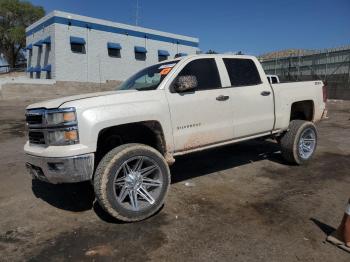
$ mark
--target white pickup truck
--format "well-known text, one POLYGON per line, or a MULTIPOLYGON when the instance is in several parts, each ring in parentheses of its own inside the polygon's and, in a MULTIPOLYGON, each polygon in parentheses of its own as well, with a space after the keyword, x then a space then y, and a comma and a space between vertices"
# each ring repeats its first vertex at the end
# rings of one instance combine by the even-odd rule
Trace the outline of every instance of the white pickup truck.
POLYGON ((167 61, 145 68, 131 77, 114 91, 73 96, 42 102, 28 106, 26 112, 29 140, 24 147, 26 155, 26 165, 32 177, 52 183, 70 183, 90 180, 93 184, 97 200, 108 213, 123 221, 136 221, 144 219, 157 212, 164 203, 170 183, 169 165, 173 164, 176 156, 260 137, 273 137, 280 143, 283 157, 289 162, 300 164, 307 162, 313 156, 317 143, 317 132, 314 123, 321 119, 325 110, 325 90, 321 81, 286 83, 275 85, 269 83, 262 67, 256 58, 251 56, 213 55, 195 55, 167 61))

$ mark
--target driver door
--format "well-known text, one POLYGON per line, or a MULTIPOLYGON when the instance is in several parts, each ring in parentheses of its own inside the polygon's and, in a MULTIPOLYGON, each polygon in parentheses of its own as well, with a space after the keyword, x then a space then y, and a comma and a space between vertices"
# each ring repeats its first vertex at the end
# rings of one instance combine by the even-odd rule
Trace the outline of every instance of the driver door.
POLYGON ((194 60, 189 61, 180 71, 174 81, 180 76, 195 76, 197 80, 197 88, 184 92, 177 92, 172 88, 173 84, 171 85, 167 94, 171 117, 175 151, 178 152, 185 151, 229 140, 233 138, 233 113, 230 96, 230 90, 222 88, 220 75, 214 58, 204 58, 198 59, 194 58, 194 60))

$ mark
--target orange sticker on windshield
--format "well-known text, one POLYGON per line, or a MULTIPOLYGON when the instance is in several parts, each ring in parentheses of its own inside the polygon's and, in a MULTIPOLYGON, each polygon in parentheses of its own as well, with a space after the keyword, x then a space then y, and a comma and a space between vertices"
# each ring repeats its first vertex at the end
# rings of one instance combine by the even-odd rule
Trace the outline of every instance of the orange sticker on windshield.
POLYGON ((161 70, 160 75, 166 75, 170 72, 172 68, 165 68, 161 70))

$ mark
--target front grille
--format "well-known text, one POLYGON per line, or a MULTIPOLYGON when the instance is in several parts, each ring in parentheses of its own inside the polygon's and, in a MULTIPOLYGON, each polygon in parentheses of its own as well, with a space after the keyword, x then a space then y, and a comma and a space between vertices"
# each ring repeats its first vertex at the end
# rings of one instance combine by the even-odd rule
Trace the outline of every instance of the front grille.
POLYGON ((31 144, 35 144, 44 145, 45 143, 45 139, 44 130, 39 130, 43 128, 43 119, 45 114, 45 110, 40 108, 38 109, 33 109, 27 110, 26 115, 26 121, 28 128, 28 133, 29 143, 31 144))
POLYGON ((38 127, 40 128, 43 124, 43 119, 45 115, 45 109, 39 108, 37 109, 30 109, 26 111, 26 121, 30 128, 31 127, 38 127))
POLYGON ((29 131, 29 142, 32 144, 45 144, 45 137, 43 132, 39 131, 29 131))
POLYGON ((40 114, 32 114, 28 113, 26 116, 26 122, 30 125, 37 125, 42 124, 42 116, 44 115, 40 114))

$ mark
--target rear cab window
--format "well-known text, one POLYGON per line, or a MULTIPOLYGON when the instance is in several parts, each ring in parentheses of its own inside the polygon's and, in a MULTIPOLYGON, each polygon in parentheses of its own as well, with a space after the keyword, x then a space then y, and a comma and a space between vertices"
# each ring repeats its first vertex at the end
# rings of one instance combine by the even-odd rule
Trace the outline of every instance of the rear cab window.
POLYGON ((231 87, 249 86, 261 84, 262 82, 260 76, 260 75, 255 64, 253 60, 249 59, 235 58, 223 58, 223 60, 229 76, 231 84, 231 87))

